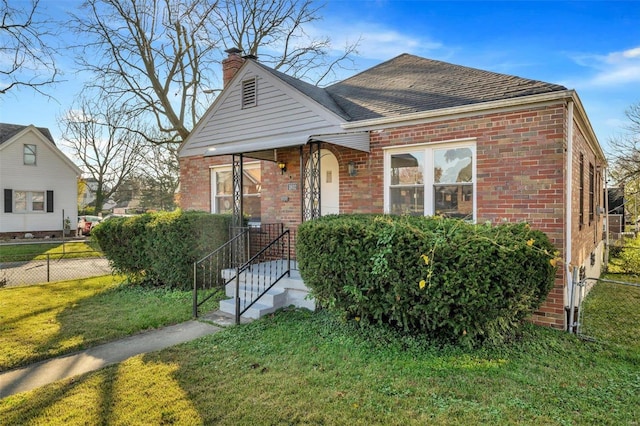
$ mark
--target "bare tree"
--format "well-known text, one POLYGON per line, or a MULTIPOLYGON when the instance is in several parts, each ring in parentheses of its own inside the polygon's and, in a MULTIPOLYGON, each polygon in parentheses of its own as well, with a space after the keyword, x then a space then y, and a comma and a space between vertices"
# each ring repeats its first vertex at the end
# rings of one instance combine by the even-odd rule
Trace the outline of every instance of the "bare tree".
POLYGON ((609 142, 610 147, 610 151, 609 155, 612 160, 612 176, 617 183, 624 183, 633 180, 640 180, 640 102, 631 106, 624 112, 629 122, 623 129, 623 134, 616 137, 611 138, 609 142))
POLYGON ((640 102, 630 106, 625 112, 628 122, 622 129, 622 133, 618 136, 612 137, 609 141, 610 175, 613 186, 624 186, 625 200, 626 198, 625 207, 630 214, 635 218, 638 211, 638 207, 637 203, 640 192, 640 102))
POLYGON ((237 47, 249 54, 262 55, 266 62, 281 70, 305 76, 304 70, 314 70, 322 79, 329 75, 329 71, 319 67, 325 66, 332 69, 340 64, 353 52, 353 48, 347 50, 341 58, 332 62, 328 60, 329 39, 313 40, 305 35, 303 26, 319 19, 318 9, 312 6, 311 0, 244 0, 235 2, 223 0, 87 0, 83 8, 86 13, 72 17, 72 26, 82 38, 83 42, 78 60, 81 67, 94 73, 96 77, 93 84, 117 102, 125 106, 128 112, 145 120, 150 116, 163 137, 152 142, 179 142, 185 139, 211 100, 205 94, 219 85, 218 68, 226 47, 237 47))
POLYGON ((93 84, 119 104, 125 105, 130 114, 150 118, 165 139, 153 142, 173 142, 183 140, 195 124, 204 107, 197 102, 204 100, 201 91, 211 85, 211 79, 207 71, 217 68, 216 46, 218 37, 213 24, 215 3, 210 0, 152 0, 140 2, 133 0, 86 0, 83 9, 85 13, 73 17, 72 23, 78 34, 83 34, 82 54, 77 59, 83 69, 91 71, 97 77, 93 84))
POLYGON ((26 6, 23 10, 12 6, 8 0, 0 0, 2 21, 0 25, 0 94, 6 94, 11 90, 23 87, 30 88, 44 95, 50 96, 43 92, 43 88, 56 82, 59 76, 59 72, 54 59, 54 50, 45 43, 46 38, 54 35, 45 20, 38 20, 38 9, 40 0, 26 1, 19 3, 26 6))
POLYGON ((220 0, 219 6, 214 10, 218 17, 218 31, 221 35, 225 48, 237 48, 257 57, 274 68, 295 77, 308 80, 317 85, 329 82, 337 69, 342 69, 345 62, 349 62, 351 55, 355 53, 359 40, 354 44, 345 46, 344 51, 336 58, 330 57, 331 41, 328 36, 317 39, 309 37, 305 31, 305 26, 321 20, 320 6, 316 7, 312 0, 220 0))
POLYGON ((78 110, 71 110, 60 120, 62 124, 63 139, 70 150, 73 157, 81 163, 81 168, 97 183, 95 206, 97 212, 101 212, 105 200, 109 199, 125 181, 133 176, 139 164, 144 145, 140 141, 139 134, 126 129, 135 128, 134 118, 118 107, 106 101, 102 103, 81 99, 78 110))
POLYGON ((141 165, 138 172, 143 184, 141 191, 141 202, 143 207, 147 208, 165 210, 172 210, 176 206, 175 197, 179 182, 179 173, 178 144, 150 144, 147 148, 146 152, 141 161, 141 165))

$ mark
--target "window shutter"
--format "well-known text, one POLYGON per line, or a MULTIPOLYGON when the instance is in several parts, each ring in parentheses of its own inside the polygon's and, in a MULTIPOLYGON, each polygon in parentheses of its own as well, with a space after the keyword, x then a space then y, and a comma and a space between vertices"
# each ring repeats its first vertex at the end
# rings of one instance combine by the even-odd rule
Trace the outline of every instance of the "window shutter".
POLYGON ((47 192, 46 190, 46 211, 49 212, 54 212, 54 199, 53 192, 52 190, 48 190, 47 192))
POLYGON ((4 189, 4 212, 7 213, 12 213, 12 189, 4 189))

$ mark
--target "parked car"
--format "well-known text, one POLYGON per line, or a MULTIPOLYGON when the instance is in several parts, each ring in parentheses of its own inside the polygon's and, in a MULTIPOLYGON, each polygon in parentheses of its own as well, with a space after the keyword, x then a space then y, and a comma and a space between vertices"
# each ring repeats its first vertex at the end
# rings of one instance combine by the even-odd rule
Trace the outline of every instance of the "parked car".
POLYGON ((91 231, 96 225, 102 221, 102 218, 98 216, 85 215, 79 216, 78 221, 78 228, 77 226, 78 235, 90 235, 91 231))
POLYGON ((103 221, 106 220, 117 217, 130 217, 135 216, 137 215, 129 214, 119 214, 111 213, 113 214, 109 214, 102 219, 103 221))

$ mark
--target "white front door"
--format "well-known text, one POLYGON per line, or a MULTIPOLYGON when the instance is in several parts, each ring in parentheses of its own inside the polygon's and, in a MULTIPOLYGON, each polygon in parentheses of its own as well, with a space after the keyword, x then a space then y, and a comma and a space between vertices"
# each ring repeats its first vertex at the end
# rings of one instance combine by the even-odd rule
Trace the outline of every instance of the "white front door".
POLYGON ((321 175, 320 180, 321 198, 320 215, 339 214, 339 166, 338 161, 334 154, 330 151, 323 148, 320 152, 320 167, 321 175))

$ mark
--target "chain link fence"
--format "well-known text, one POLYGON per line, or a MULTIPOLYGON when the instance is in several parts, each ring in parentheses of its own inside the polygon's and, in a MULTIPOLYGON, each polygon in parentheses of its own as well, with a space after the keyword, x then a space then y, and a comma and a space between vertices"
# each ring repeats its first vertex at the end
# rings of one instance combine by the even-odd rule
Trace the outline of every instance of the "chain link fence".
POLYGON ((599 278, 582 278, 577 284, 580 299, 576 324, 576 333, 582 338, 623 347, 640 353, 640 238, 632 236, 619 240, 610 246, 608 271, 599 278))
POLYGON ((0 287, 7 287, 38 284, 50 282, 76 279, 111 274, 111 268, 108 261, 101 252, 92 250, 66 253, 46 254, 40 254, 36 256, 20 255, 0 255, 0 287))

